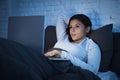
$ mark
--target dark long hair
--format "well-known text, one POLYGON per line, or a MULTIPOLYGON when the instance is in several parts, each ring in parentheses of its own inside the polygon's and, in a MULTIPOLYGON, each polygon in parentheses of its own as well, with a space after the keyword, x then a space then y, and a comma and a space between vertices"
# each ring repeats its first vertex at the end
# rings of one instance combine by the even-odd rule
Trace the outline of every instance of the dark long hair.
POLYGON ((90 33, 91 31, 92 23, 91 22, 88 16, 87 16, 83 14, 78 14, 74 15, 70 18, 67 29, 66 30, 66 31, 68 35, 69 41, 72 42, 73 42, 73 41, 70 35, 70 26, 69 28, 71 20, 74 20, 75 19, 81 22, 82 22, 85 27, 85 28, 90 27, 90 33))

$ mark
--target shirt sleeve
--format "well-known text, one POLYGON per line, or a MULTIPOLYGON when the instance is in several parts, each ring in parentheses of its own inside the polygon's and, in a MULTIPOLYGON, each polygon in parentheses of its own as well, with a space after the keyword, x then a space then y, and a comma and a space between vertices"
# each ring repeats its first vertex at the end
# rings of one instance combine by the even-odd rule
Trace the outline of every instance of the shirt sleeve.
POLYGON ((97 74, 99 68, 100 62, 100 52, 99 47, 95 46, 97 47, 91 48, 90 49, 88 53, 88 57, 87 62, 85 62, 81 60, 77 57, 74 56, 70 53, 63 51, 62 50, 61 57, 64 58, 68 59, 74 64, 72 65, 78 66, 84 69, 86 69, 93 72, 93 73, 97 74))
POLYGON ((59 15, 56 26, 56 30, 57 40, 64 39, 65 39, 67 35, 66 32, 67 23, 65 22, 64 17, 62 14, 60 17, 59 15))

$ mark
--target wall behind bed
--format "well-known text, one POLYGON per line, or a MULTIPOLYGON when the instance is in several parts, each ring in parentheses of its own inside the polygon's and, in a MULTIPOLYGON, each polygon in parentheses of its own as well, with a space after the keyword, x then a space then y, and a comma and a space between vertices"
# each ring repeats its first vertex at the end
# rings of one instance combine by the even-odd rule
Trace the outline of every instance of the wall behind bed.
POLYGON ((114 28, 113 31, 116 32, 120 32, 120 22, 119 24, 120 16, 120 0, 0 0, 0 37, 8 38, 6 37, 8 37, 7 32, 8 34, 8 17, 11 16, 31 16, 40 15, 45 16, 45 23, 44 27, 45 29, 47 25, 56 25, 56 21, 59 14, 63 13, 69 16, 66 17, 68 17, 76 13, 83 13, 87 15, 91 18, 93 25, 93 29, 99 28, 99 27, 108 23, 113 23, 114 28))

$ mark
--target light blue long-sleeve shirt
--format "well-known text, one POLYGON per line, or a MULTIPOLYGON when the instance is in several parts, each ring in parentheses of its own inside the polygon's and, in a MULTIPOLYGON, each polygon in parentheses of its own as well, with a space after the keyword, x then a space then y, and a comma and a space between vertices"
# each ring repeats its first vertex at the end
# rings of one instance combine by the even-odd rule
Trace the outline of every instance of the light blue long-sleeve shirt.
POLYGON ((91 39, 87 37, 82 41, 78 44, 79 43, 70 42, 68 38, 68 35, 66 33, 66 28, 67 24, 64 20, 64 17, 60 16, 58 19, 57 25, 56 28, 57 36, 57 40, 58 40, 54 47, 55 48, 60 48, 65 50, 67 51, 62 51, 61 56, 63 58, 69 59, 72 63, 73 65, 78 66, 84 69, 86 69, 93 72, 93 73, 97 74, 97 73, 99 69, 101 57, 101 53, 99 48, 97 44, 91 39))

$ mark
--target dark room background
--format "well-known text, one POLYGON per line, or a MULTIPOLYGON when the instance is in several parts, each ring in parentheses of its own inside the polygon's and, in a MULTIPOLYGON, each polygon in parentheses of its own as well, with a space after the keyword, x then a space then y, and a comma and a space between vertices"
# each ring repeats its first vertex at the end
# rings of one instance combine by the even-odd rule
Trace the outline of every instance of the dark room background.
POLYGON ((120 32, 120 13, 120 0, 0 0, 0 37, 2 37, 7 38, 8 30, 8 17, 11 16, 44 16, 45 19, 44 24, 44 28, 49 25, 56 25, 56 21, 59 14, 66 14, 68 17, 74 14, 79 13, 83 13, 87 15, 91 18, 93 25, 93 29, 96 29, 106 24, 113 23, 113 31, 116 32, 120 32))

